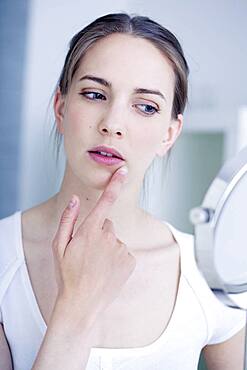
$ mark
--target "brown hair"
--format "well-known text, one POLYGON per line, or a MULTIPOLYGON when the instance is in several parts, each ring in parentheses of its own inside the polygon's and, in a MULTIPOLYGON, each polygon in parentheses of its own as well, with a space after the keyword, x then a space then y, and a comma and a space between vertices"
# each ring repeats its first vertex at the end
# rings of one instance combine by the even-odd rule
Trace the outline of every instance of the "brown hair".
MULTIPOLYGON (((187 102, 189 69, 180 44, 176 37, 168 30, 158 23, 145 16, 130 15, 123 12, 104 15, 98 18, 74 35, 70 42, 68 51, 60 77, 55 90, 59 87, 62 94, 66 95, 71 85, 73 77, 79 66, 81 61, 89 48, 99 40, 114 33, 123 33, 131 35, 135 37, 140 37, 149 41, 161 51, 169 60, 173 68, 175 76, 175 86, 171 117, 176 120, 178 114, 183 112, 187 102)), ((55 124, 52 130, 56 130, 55 135, 55 141, 57 141, 56 150, 56 162, 58 158, 62 137, 55 124)), ((170 149, 166 156, 169 160, 170 149)))

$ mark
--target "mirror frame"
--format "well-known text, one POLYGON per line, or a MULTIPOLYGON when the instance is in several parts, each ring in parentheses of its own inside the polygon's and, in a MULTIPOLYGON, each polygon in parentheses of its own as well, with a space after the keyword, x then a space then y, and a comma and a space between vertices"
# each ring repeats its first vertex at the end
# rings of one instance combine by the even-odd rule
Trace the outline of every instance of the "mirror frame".
POLYGON ((245 147, 235 156, 226 162, 223 166, 210 186, 206 194, 200 207, 193 208, 190 212, 190 220, 194 226, 195 242, 195 256, 197 264, 206 279, 208 284, 217 297, 227 305, 231 307, 243 309, 247 310, 247 282, 243 284, 226 284, 221 278, 214 261, 215 235, 215 230, 225 203, 232 191, 247 171, 247 147, 245 147))

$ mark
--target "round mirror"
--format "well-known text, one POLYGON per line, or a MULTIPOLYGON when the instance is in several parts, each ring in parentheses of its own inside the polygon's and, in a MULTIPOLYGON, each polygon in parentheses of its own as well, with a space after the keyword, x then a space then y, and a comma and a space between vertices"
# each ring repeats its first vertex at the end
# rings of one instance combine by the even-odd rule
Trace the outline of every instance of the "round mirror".
MULTIPOLYGON (((195 242, 195 256, 197 264, 212 291, 224 304, 237 309, 247 310, 247 203, 247 146, 234 157, 225 163, 209 188, 200 207, 195 208, 190 211, 190 219, 194 226, 195 242)), ((245 363, 244 368, 247 369, 247 338, 246 336, 245 349, 245 363)))
POLYGON ((190 219, 194 225, 195 241, 195 255, 199 269, 201 270, 213 292, 226 304, 232 307, 247 310, 247 239, 246 235, 247 227, 247 146, 233 158, 224 165, 215 179, 209 188, 200 207, 192 209, 190 213, 190 219))

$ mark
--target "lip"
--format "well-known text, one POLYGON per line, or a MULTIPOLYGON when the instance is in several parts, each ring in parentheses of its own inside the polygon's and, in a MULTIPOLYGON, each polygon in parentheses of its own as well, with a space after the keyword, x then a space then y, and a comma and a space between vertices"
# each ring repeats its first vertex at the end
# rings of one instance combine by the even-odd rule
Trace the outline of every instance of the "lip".
POLYGON ((101 151, 112 154, 123 160, 124 160, 124 159, 121 153, 114 148, 102 145, 94 147, 93 148, 88 151, 88 152, 95 151, 101 151))
POLYGON ((88 152, 89 157, 93 160, 99 164, 104 165, 110 166, 117 165, 123 162, 124 160, 115 157, 111 157, 103 156, 99 154, 91 152, 88 152))

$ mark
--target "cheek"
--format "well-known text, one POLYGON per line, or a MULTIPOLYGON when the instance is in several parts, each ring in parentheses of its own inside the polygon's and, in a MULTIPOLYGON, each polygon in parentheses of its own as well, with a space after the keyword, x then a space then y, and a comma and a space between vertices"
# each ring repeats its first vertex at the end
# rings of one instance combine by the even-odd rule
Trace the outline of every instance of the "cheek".
POLYGON ((68 157, 73 157, 80 156, 81 154, 89 144, 90 140, 89 139, 90 132, 93 130, 89 127, 92 126, 89 122, 88 118, 82 111, 78 109, 74 106, 69 109, 66 113, 64 124, 64 143, 65 151, 68 157))
POLYGON ((86 106, 79 101, 80 102, 76 102, 72 105, 71 105, 67 111, 67 117, 66 121, 68 122, 68 129, 72 134, 73 135, 79 135, 83 133, 83 135, 87 134, 88 131, 93 131, 96 127, 95 128, 96 122, 100 119, 94 109, 86 106))
POLYGON ((64 129, 65 131, 65 136, 64 140, 72 140, 75 144, 77 140, 80 140, 85 137, 85 136, 89 129, 89 122, 91 122, 90 118, 87 113, 86 113, 76 105, 75 104, 69 108, 66 113, 64 129))
POLYGON ((148 129, 147 128, 137 132, 136 132, 134 137, 133 144, 133 148, 134 148, 133 152, 136 159, 139 163, 140 166, 144 169, 148 167, 154 159, 157 147, 157 143, 159 138, 159 134, 154 130, 148 129))

